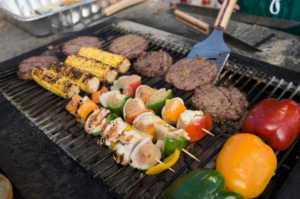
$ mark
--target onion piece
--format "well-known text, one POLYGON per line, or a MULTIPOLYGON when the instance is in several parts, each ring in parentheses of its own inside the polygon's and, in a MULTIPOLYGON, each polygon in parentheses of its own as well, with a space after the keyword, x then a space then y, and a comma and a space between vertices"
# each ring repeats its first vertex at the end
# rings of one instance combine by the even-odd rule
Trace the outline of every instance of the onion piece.
POLYGON ((145 115, 149 115, 153 114, 154 116, 154 113, 150 112, 147 112, 143 113, 136 117, 133 122, 134 123, 140 120, 140 118, 144 116, 145 115))
POLYGON ((138 95, 139 88, 140 89, 145 85, 140 85, 136 90, 135 97, 139 96, 138 95))
POLYGON ((162 150, 164 146, 164 141, 163 140, 159 140, 156 142, 156 146, 162 151, 162 150))
POLYGON ((111 91, 118 90, 120 90, 122 88, 121 85, 121 79, 129 76, 123 76, 121 77, 117 80, 114 81, 113 86, 111 86, 111 91))
POLYGON ((138 152, 141 147, 142 146, 147 143, 149 142, 152 143, 149 137, 146 138, 139 143, 134 149, 130 155, 130 160, 134 159, 134 158, 138 152))
POLYGON ((131 98, 127 100, 124 105, 123 109, 123 113, 124 121, 126 121, 127 115, 126 117, 126 113, 125 109, 126 111, 126 107, 128 103, 132 98, 131 98))
POLYGON ((107 102, 110 95, 117 92, 121 92, 118 90, 113 90, 115 91, 111 91, 103 94, 99 97, 100 103, 101 101, 102 106, 106 108, 108 106, 108 102, 107 102))

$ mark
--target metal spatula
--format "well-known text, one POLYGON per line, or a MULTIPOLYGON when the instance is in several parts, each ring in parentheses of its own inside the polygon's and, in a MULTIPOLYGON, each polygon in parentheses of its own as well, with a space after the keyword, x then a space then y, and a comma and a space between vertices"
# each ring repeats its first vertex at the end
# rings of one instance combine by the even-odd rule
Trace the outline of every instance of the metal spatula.
POLYGON ((202 42, 195 45, 193 47, 188 56, 190 58, 197 57, 195 56, 200 55, 202 57, 208 58, 208 60, 212 60, 215 61, 218 70, 218 74, 216 79, 215 82, 217 82, 217 80, 220 74, 220 72, 225 64, 231 52, 230 48, 225 44, 223 36, 224 31, 226 28, 234 8, 235 3, 236 5, 237 0, 224 0, 222 7, 215 22, 213 31, 208 38, 203 41, 202 42))

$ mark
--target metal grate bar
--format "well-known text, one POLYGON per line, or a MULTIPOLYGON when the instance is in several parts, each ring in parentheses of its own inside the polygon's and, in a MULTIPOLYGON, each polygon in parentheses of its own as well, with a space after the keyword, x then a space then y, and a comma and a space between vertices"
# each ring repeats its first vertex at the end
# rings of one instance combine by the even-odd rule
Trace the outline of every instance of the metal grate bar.
POLYGON ((139 171, 136 169, 134 169, 134 170, 127 175, 127 176, 122 179, 117 182, 119 183, 117 183, 108 190, 110 193, 113 189, 114 190, 120 185, 136 173, 139 171))
POLYGON ((119 169, 111 175, 109 177, 105 178, 104 182, 105 181, 106 182, 110 180, 112 178, 120 173, 124 170, 130 166, 128 165, 124 166, 123 167, 119 169))
POLYGON ((85 160, 82 161, 82 164, 84 164, 99 154, 103 151, 107 149, 104 148, 100 150, 96 152, 96 153, 89 157, 85 160))
POLYGON ((279 101, 283 96, 290 88, 293 84, 291 81, 280 95, 278 98, 279 101))
POLYGON ((300 89, 300 85, 298 85, 296 89, 294 91, 289 98, 290 99, 291 99, 298 93, 300 89))
POLYGON ((37 110, 34 112, 27 113, 30 115, 34 115, 43 111, 43 113, 38 115, 38 116, 32 119, 35 122, 39 120, 45 116, 48 115, 56 113, 53 111, 62 111, 62 108, 58 109, 59 106, 65 103, 64 101, 60 101, 56 103, 57 100, 55 100, 51 102, 44 106, 42 110, 37 110), (45 110, 49 108, 49 110, 45 111, 45 110), (55 103, 57 104, 54 104, 55 103))
POLYGON ((237 83, 241 81, 240 80, 251 70, 249 69, 245 70, 245 71, 234 84, 233 84, 229 87, 233 87, 236 86, 237 83))
POLYGON ((112 156, 113 152, 110 153, 106 156, 94 164, 89 168, 89 170, 93 169, 95 167, 100 164, 107 159, 112 156))
POLYGON ((114 166, 118 164, 115 162, 114 162, 102 170, 98 172, 93 176, 95 177, 99 177, 100 175, 114 166))
POLYGON ((284 81, 282 78, 277 85, 276 84, 276 88, 275 86, 274 88, 267 98, 269 98, 274 95, 274 94, 282 84, 284 81))

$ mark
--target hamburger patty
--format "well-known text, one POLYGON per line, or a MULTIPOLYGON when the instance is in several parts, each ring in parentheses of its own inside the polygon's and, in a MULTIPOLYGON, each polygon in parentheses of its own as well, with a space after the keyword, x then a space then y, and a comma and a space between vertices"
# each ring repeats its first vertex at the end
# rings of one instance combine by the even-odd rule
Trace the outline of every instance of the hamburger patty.
POLYGON ((101 49, 102 45, 98 38, 97 37, 87 36, 82 36, 74 39, 70 40, 63 44, 62 50, 63 54, 68 55, 76 54, 77 55, 79 51, 82 47, 90 47, 94 48, 101 49))
POLYGON ((160 77, 165 76, 168 71, 169 68, 172 64, 172 58, 167 52, 163 51, 152 51, 147 53, 143 52, 142 54, 134 64, 134 69, 138 72, 148 77, 153 77, 157 76, 160 77))
POLYGON ((142 37, 134 34, 130 34, 128 35, 127 35, 119 37, 112 41, 112 42, 109 47, 109 51, 116 54, 122 55, 128 58, 129 59, 135 58, 141 55, 148 47, 148 42, 142 37))
POLYGON ((31 76, 31 72, 34 67, 43 67, 49 69, 52 63, 60 61, 54 56, 42 55, 40 56, 34 56, 26 59, 21 62, 18 66, 19 70, 17 73, 18 77, 23 80, 33 80, 33 78, 31 76))
POLYGON ((166 76, 165 77, 165 81, 175 86, 176 88, 187 91, 190 91, 194 89, 199 86, 205 85, 210 83, 210 81, 217 77, 217 68, 215 62, 211 61, 209 62, 205 59, 201 57, 196 57, 194 58, 184 58, 180 60, 171 66, 166 76))
POLYGON ((229 120, 236 121, 240 119, 247 108, 249 104, 244 93, 240 91, 234 87, 230 88, 211 86, 213 85, 205 85, 199 87, 195 89, 195 93, 192 97, 192 106, 198 110, 202 110, 205 114, 210 114, 213 120, 218 121, 229 120))

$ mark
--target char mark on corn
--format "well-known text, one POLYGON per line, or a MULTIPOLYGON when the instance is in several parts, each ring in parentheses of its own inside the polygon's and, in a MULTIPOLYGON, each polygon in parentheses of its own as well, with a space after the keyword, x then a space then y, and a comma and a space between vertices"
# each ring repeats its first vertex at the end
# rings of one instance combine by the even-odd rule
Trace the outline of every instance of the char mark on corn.
POLYGON ((42 67, 37 67, 32 69, 32 73, 31 74, 34 80, 40 85, 46 89, 61 97, 65 98, 69 98, 73 96, 73 94, 77 93, 77 95, 80 91, 79 87, 71 81, 53 72, 42 67))

